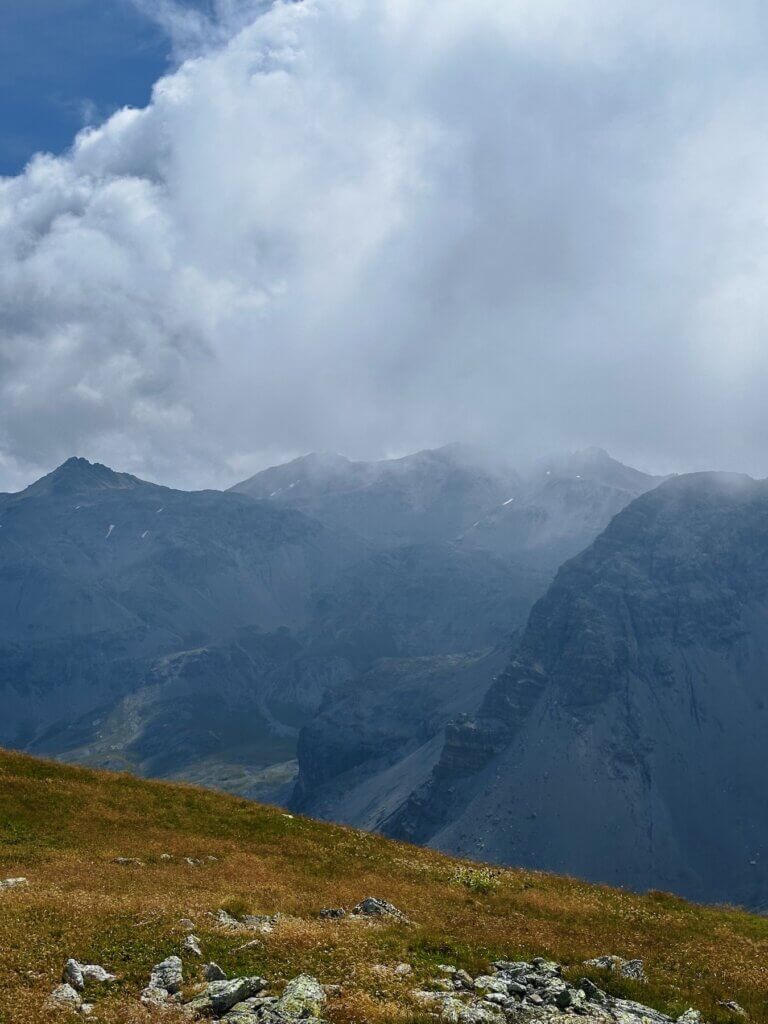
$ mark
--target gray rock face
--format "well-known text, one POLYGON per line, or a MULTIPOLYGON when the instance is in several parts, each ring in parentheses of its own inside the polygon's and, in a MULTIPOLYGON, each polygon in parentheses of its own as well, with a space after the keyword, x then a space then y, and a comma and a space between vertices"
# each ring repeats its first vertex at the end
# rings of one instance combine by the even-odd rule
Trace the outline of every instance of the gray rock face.
POLYGON ((87 980, 104 984, 116 981, 116 976, 99 965, 81 964, 77 960, 70 958, 65 965, 62 976, 62 982, 69 985, 77 991, 83 991, 87 980))
POLYGON ((48 1001, 51 1006, 55 1008, 67 1008, 75 1010, 79 1010, 82 1004, 82 999, 79 992, 68 983, 63 983, 57 986, 51 994, 48 1001))
POLYGON ((156 965, 152 970, 150 978, 149 988, 163 990, 167 993, 174 994, 180 991, 183 983, 183 967, 181 959, 177 955, 172 955, 156 965))
POLYGON ((261 992, 266 987, 266 982, 263 978, 255 977, 238 978, 227 981, 215 981, 209 983, 203 993, 186 1002, 185 1006, 190 1013, 207 1016, 222 1017, 237 1004, 261 992))
POLYGON ((457 724, 428 783, 387 825, 388 832, 456 852, 574 874, 603 882, 675 891, 703 901, 731 901, 759 909, 768 906, 768 861, 760 854, 768 845, 768 815, 754 811, 765 806, 764 738, 768 729, 768 559, 768 483, 715 473, 673 479, 628 506, 586 552, 564 565, 545 598, 536 605, 511 666, 495 681, 475 718, 457 724))
POLYGON ((326 994, 317 979, 309 975, 304 974, 290 980, 276 1005, 277 1010, 289 1017, 303 1018, 319 1016, 327 1000, 326 994))

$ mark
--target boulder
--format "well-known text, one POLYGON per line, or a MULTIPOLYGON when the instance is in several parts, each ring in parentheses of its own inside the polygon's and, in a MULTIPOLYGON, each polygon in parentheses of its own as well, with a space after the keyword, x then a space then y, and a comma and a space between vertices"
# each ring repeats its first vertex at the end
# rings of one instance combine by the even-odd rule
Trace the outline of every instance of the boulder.
POLYGON ((353 908, 352 913, 357 916, 374 917, 387 917, 402 921, 407 921, 405 914, 388 901, 373 897, 367 897, 353 908))
POLYGON ((319 1016, 327 1000, 326 993, 317 979, 310 975, 302 974, 289 981, 282 995, 276 1004, 276 1008, 287 1016, 302 1018, 319 1016))
POLYGON ((48 1000, 48 1004, 53 1007, 60 1008, 69 1008, 75 1010, 79 1010, 82 1004, 82 999, 78 991, 68 983, 62 983, 53 990, 48 1000))
POLYGON ((163 990, 167 993, 174 994, 180 991, 183 983, 183 967, 181 959, 173 954, 153 967, 150 978, 149 988, 163 990))
POLYGON ((78 991, 82 991, 87 980, 100 983, 108 983, 116 980, 116 976, 99 965, 87 964, 82 964, 71 957, 65 964, 62 976, 62 982, 70 985, 78 991))
POLYGON ((227 980, 227 974, 216 963, 212 962, 203 966, 203 973, 205 980, 210 982, 217 981, 223 981, 227 980))
POLYGON ((224 1015, 236 1005, 261 992, 266 987, 266 981, 262 978, 254 976, 229 980, 215 981, 208 984, 202 993, 185 1003, 186 1010, 202 1016, 220 1017, 224 1015))

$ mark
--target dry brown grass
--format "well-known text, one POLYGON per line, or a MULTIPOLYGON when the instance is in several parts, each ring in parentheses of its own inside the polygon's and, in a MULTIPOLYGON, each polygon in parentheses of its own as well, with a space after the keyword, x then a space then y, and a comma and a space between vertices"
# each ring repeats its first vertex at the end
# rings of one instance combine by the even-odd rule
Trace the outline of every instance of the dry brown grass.
MULTIPOLYGON (((284 815, 280 810, 201 790, 76 769, 0 751, 0 876, 25 875, 30 887, 0 893, 0 1020, 5 1024, 38 1024, 53 1017, 43 1006, 68 956, 102 964, 119 974, 121 982, 98 999, 98 1020, 108 1024, 149 1024, 154 1018, 137 1003, 152 964, 181 948, 180 917, 193 918, 206 955, 231 973, 261 973, 276 987, 300 971, 315 973, 323 983, 342 986, 327 1014, 337 1024, 405 1024, 424 1016, 407 994, 433 975, 436 963, 449 962, 478 973, 497 957, 550 956, 581 975, 581 961, 606 952, 644 959, 651 981, 645 986, 592 976, 606 986, 672 1012, 696 1005, 713 1021, 730 1021, 717 1001, 734 998, 747 1008, 753 1021, 768 1021, 768 920, 733 909, 699 907, 660 892, 641 895, 529 871, 501 870, 488 888, 473 881, 486 875, 465 862, 344 828, 284 815), (389 899, 413 921, 409 925, 317 920, 317 912, 325 906, 352 905, 367 894, 389 899), (282 913, 280 924, 255 947, 238 949, 251 936, 227 933, 205 916, 223 906, 234 912, 282 913), (373 966, 412 963, 415 974, 404 980, 373 966), (144 867, 123 867, 112 862, 117 855, 142 858, 144 867), (183 862, 186 857, 217 859, 195 868, 183 862)), ((185 957, 186 976, 193 982, 199 975, 199 962, 185 957)))

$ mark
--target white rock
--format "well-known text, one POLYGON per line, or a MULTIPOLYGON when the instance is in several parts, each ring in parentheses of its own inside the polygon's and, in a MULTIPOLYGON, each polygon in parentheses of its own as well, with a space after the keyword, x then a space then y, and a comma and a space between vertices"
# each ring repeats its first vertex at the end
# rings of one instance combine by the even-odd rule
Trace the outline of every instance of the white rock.
POLYGON ((18 878, 10 878, 0 881, 0 890, 8 890, 29 885, 28 878, 20 877, 18 878))
POLYGON ((188 934, 184 940, 183 945, 183 950, 199 957, 203 956, 199 938, 193 934, 188 934))
POLYGON ((181 959, 177 956, 173 955, 153 967, 150 978, 149 989, 160 989, 168 993, 173 994, 179 991, 183 983, 183 967, 181 959))
POLYGON ((79 1009, 82 1003, 81 995, 69 984, 63 983, 55 988, 51 994, 48 1001, 50 1005, 57 1007, 68 1007, 72 1009, 79 1009))

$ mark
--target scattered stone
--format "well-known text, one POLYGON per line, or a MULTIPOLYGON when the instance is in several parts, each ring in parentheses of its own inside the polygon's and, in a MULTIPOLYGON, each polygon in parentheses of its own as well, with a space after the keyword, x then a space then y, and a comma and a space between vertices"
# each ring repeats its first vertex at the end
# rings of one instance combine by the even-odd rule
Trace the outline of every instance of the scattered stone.
POLYGON ((584 962, 584 966, 613 971, 617 970, 619 966, 625 962, 622 958, 614 955, 603 955, 584 962))
POLYGON ((165 862, 169 861, 173 859, 171 854, 166 853, 162 853, 160 857, 160 860, 165 862))
POLYGON ((348 913, 346 909, 341 907, 339 908, 328 908, 322 909, 318 915, 320 919, 340 919, 346 917, 348 913))
POLYGON ((223 909, 221 909, 210 915, 219 926, 229 929, 236 930, 241 930, 243 926, 240 921, 223 909))
POLYGON ((193 934, 190 934, 186 936, 182 945, 183 951, 187 952, 199 957, 203 956, 199 938, 193 934))
POLYGON ((214 913, 210 915, 218 926, 234 931, 254 931, 264 934, 270 934, 280 919, 280 915, 245 915, 239 919, 230 914, 226 910, 220 909, 214 913))
POLYGON ((192 931, 195 927, 194 923, 191 919, 187 918, 183 918, 179 920, 178 925, 182 928, 187 931, 192 931))
POLYGON ((29 884, 27 878, 20 877, 18 878, 8 878, 4 880, 0 880, 0 890, 8 890, 26 886, 29 884))
POLYGON ((738 1002, 731 1000, 719 1001, 718 1005, 739 1016, 745 1017, 745 1019, 748 1015, 746 1011, 738 1002))
POLYGON ((167 990, 158 987, 148 986, 142 991, 140 999, 141 1003, 149 1008, 154 1007, 164 1007, 168 1002, 170 995, 167 990))
POLYGON ((701 1024, 702 1020, 701 1013, 697 1010, 690 1008, 677 1018, 677 1024, 701 1024))
POLYGON ((227 976, 220 966, 213 962, 205 964, 203 968, 203 973, 205 980, 210 982, 217 981, 223 981, 227 980, 227 976))
POLYGON ((604 955, 584 962, 584 966, 587 966, 619 973, 623 977, 642 982, 647 982, 643 961, 639 959, 626 960, 615 955, 604 955))
POLYGON ((172 995, 179 992, 183 983, 183 967, 181 959, 173 954, 153 967, 150 978, 149 989, 158 989, 172 995))
POLYGON ((508 990, 507 984, 502 978, 486 975, 478 976, 474 981, 474 989, 479 992, 484 993, 486 992, 507 994, 508 990))
POLYGON ((394 970, 394 974, 399 977, 407 977, 413 973, 413 968, 411 964, 405 963, 400 963, 395 966, 394 970))
POLYGON ((82 1003, 79 1010, 80 1014, 87 1017, 91 1016, 95 1009, 94 1004, 82 1003))
POLYGON ((238 1004, 261 992, 266 986, 266 981, 259 977, 247 977, 236 979, 210 982, 202 993, 185 1003, 186 1009, 191 1012, 205 1016, 221 1017, 238 1004))
POLYGON ((62 983, 53 990, 48 1000, 48 1004, 53 1007, 60 1008, 67 1008, 79 1010, 82 1004, 82 999, 78 991, 71 985, 67 983, 62 983))
POLYGON ((319 1016, 327 999, 325 991, 317 979, 309 975, 303 974, 289 981, 276 1006, 278 1011, 290 1017, 298 1018, 315 1017, 319 1016))
POLYGON ((368 897, 353 907, 352 914, 356 916, 375 917, 389 917, 403 922, 408 921, 403 912, 387 901, 373 897, 368 897))
POLYGON ((123 866, 132 866, 143 867, 145 862, 137 858, 115 857, 113 863, 123 866))
POLYGON ((61 982, 69 985, 79 992, 83 991, 86 981, 92 981, 102 983, 108 983, 116 980, 116 976, 99 965, 85 965, 72 958, 66 961, 61 982))
POLYGON ((257 931, 267 935, 272 932, 279 919, 279 915, 244 915, 240 922, 243 927, 251 931, 257 931))
POLYGON ((620 975, 626 978, 646 983, 647 979, 645 974, 643 961, 639 959, 632 959, 621 964, 619 968, 620 975))
POLYGON ((62 983, 70 986, 74 989, 80 992, 84 989, 84 976, 82 966, 76 959, 69 958, 65 965, 62 976, 62 983))

